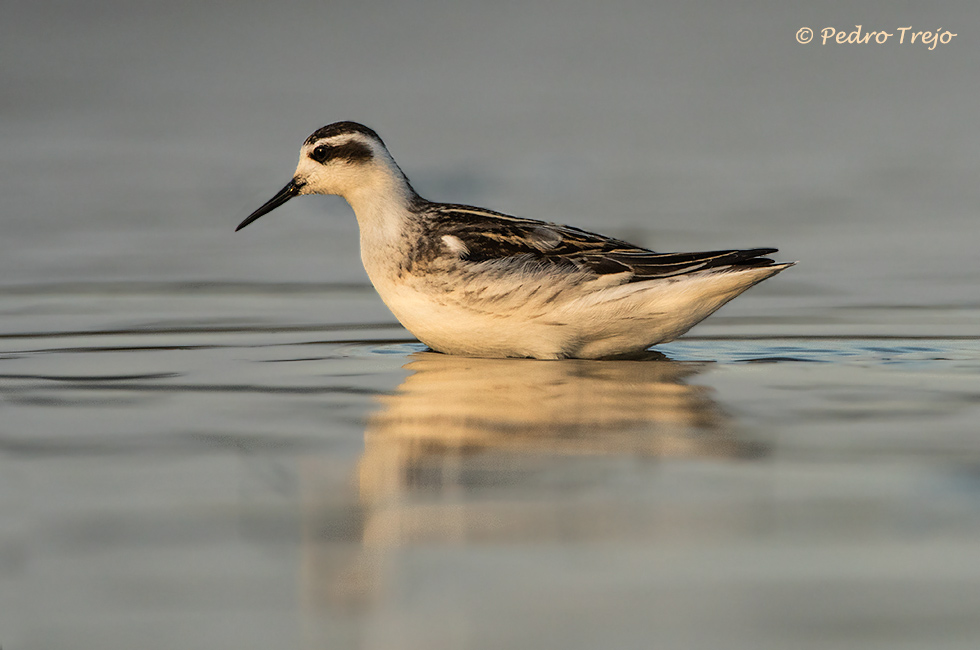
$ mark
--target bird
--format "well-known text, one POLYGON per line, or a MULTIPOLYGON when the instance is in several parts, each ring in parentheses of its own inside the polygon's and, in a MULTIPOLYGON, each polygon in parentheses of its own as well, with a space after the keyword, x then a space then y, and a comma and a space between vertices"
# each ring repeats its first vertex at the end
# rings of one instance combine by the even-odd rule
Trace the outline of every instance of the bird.
POLYGON ((674 340, 747 289, 796 263, 777 263, 768 256, 779 249, 769 248, 683 253, 660 253, 575 227, 514 216, 472 206, 427 201, 416 192, 376 131, 359 123, 344 120, 319 128, 304 141, 293 177, 279 192, 240 223, 238 231, 299 195, 326 194, 343 196, 352 208, 359 227, 360 253, 366 273, 382 300, 403 326, 431 350, 447 354, 489 358, 578 359, 641 358, 652 346, 674 340))

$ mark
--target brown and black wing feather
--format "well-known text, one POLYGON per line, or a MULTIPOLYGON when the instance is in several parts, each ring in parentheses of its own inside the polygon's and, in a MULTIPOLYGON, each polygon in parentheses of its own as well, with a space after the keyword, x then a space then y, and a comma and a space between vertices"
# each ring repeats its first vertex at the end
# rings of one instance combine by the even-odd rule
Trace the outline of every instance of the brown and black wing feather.
POLYGON ((517 258, 570 269, 584 270, 600 275, 631 272, 630 282, 675 276, 709 269, 728 270, 770 266, 776 263, 766 256, 778 250, 773 248, 685 253, 658 253, 632 245, 627 242, 593 233, 573 227, 520 218, 462 205, 428 204, 426 211, 427 241, 438 241, 443 235, 451 235, 463 242, 467 250, 460 257, 473 263, 517 258))

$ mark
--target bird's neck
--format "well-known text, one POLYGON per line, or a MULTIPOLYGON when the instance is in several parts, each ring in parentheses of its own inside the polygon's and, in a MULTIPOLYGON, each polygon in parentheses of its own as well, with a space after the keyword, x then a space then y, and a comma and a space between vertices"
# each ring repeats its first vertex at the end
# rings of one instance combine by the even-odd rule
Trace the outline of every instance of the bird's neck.
POLYGON ((404 258, 405 252, 411 246, 414 215, 411 207, 419 198, 402 172, 396 167, 378 169, 356 187, 344 193, 344 197, 353 209, 359 225, 361 256, 366 270, 377 287, 378 282, 375 276, 387 273, 391 265, 404 258))
POLYGON ((400 233, 403 229, 401 221, 409 215, 412 203, 418 198, 407 178, 391 158, 381 161, 357 179, 357 183, 347 187, 342 193, 355 212, 362 234, 367 230, 393 234, 400 233))

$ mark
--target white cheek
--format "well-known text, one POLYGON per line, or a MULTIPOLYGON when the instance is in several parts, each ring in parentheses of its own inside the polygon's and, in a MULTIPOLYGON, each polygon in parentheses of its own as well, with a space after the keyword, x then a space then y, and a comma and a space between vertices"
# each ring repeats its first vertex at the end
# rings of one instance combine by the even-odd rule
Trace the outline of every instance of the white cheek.
MULTIPOLYGON (((305 180, 308 184, 312 181, 315 182, 319 177, 322 170, 322 166, 304 155, 300 159, 294 173, 294 178, 305 180)), ((304 194, 311 193, 308 189, 302 192, 304 194)))
POLYGON ((300 194, 344 194, 351 184, 350 174, 344 165, 338 164, 323 165, 309 159, 301 159, 294 174, 296 180, 305 183, 300 194))

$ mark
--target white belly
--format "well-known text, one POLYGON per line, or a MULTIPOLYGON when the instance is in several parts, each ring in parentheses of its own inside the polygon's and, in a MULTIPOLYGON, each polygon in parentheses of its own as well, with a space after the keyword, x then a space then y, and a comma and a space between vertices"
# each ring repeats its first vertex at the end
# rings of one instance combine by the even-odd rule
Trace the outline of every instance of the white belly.
POLYGON ((498 311, 492 311, 493 304, 464 306, 453 296, 432 295, 403 286, 396 290, 379 292, 389 308, 399 321, 416 337, 431 348, 444 353, 480 357, 514 357, 559 358, 565 356, 572 330, 567 323, 549 319, 530 319, 524 309, 511 310, 498 305, 498 311))
POLYGON ((411 333, 432 349, 446 353, 480 357, 593 358, 640 354, 651 346, 675 339, 746 289, 785 267, 750 268, 743 271, 694 274, 677 278, 620 284, 610 275, 591 281, 551 276, 525 278, 508 290, 495 283, 493 291, 468 288, 432 290, 431 284, 375 285, 390 310, 411 333))

